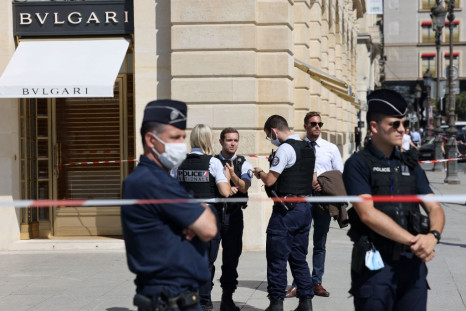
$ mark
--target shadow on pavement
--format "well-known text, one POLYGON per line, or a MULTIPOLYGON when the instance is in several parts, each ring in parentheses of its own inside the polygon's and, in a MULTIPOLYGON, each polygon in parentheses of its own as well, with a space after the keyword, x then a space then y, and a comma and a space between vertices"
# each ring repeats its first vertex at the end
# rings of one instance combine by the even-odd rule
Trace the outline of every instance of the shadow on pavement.
POLYGON ((443 245, 452 246, 456 246, 464 248, 466 248, 466 244, 453 243, 445 242, 440 242, 439 244, 443 245))
POLYGON ((247 304, 245 304, 241 306, 240 309, 240 310, 247 311, 252 311, 261 310, 261 311, 264 309, 261 309, 251 306, 247 304))
POLYGON ((109 307, 111 308, 107 308, 106 311, 132 311, 136 309, 130 309, 122 307, 109 307))
POLYGON ((245 280, 241 281, 241 279, 238 283, 238 287, 243 287, 252 289, 257 290, 264 291, 262 292, 267 292, 267 282, 263 281, 245 280))

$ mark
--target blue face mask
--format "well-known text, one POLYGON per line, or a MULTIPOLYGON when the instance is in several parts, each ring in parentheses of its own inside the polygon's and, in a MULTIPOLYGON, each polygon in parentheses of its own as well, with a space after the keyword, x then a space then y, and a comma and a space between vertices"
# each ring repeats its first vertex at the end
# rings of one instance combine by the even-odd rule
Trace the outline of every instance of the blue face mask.
POLYGON ((382 269, 384 266, 384 264, 380 254, 375 248, 372 244, 372 249, 366 252, 365 260, 365 264, 368 269, 373 271, 382 269))

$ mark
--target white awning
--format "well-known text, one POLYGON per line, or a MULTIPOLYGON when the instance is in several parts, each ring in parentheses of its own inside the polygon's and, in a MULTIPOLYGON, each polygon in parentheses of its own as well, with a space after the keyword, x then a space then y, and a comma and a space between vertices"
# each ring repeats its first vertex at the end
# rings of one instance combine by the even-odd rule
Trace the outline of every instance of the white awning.
POLYGON ((0 79, 0 98, 17 98, 82 97, 113 97, 114 84, 129 45, 128 40, 123 38, 83 40, 39 40, 21 41, 0 79))

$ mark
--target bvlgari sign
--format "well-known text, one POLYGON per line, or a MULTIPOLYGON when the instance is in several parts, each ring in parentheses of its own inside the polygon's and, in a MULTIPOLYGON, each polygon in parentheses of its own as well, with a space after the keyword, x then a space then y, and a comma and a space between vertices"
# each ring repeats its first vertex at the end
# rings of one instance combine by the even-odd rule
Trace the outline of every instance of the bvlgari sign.
POLYGON ((17 2, 13 3, 14 26, 14 34, 20 36, 52 36, 75 35, 98 35, 103 34, 107 35, 111 34, 116 35, 129 34, 133 33, 134 28, 133 17, 133 0, 112 0, 110 1, 46 2, 17 2))

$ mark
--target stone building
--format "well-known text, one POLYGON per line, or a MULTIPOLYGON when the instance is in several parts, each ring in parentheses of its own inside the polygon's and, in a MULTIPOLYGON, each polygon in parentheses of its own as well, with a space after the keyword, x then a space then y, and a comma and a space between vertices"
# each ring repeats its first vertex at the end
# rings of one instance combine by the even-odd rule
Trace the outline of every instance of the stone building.
MULTIPOLYGON (((303 117, 310 110, 320 111, 324 122, 323 137, 338 145, 345 160, 353 151, 353 129, 357 125, 360 103, 355 97, 357 79, 356 56, 358 40, 358 21, 365 13, 365 0, 215 0, 172 0, 138 1, 122 0, 110 1, 2 1, 0 5, 0 73, 0 141, 3 147, 0 153, 0 182, 3 201, 45 199, 118 199, 120 182, 131 170, 142 149, 138 132, 146 102, 158 98, 170 98, 186 101, 189 107, 188 128, 204 122, 213 128, 215 137, 226 126, 236 127, 240 132, 240 154, 263 156, 249 159, 252 164, 267 167, 266 157, 272 148, 262 129, 265 120, 272 114, 279 114, 285 117, 294 131, 303 134, 303 117), (86 165, 81 162, 115 161, 111 163, 86 165), (111 6, 120 2, 120 11, 111 6)), ((71 238, 121 235, 118 207, 75 207, 59 206, 36 208, 1 207, 0 212, 0 248, 9 249, 15 241, 40 238, 71 238)), ((259 249, 265 247, 265 230, 271 209, 270 201, 258 200, 250 203, 245 215, 245 249, 259 249)), ((264 198, 265 194, 258 182, 254 180, 250 198, 264 198)))

